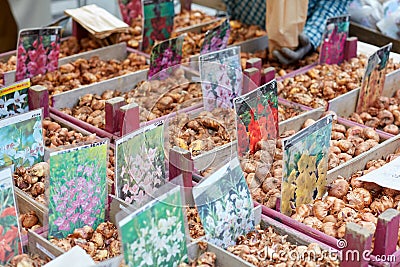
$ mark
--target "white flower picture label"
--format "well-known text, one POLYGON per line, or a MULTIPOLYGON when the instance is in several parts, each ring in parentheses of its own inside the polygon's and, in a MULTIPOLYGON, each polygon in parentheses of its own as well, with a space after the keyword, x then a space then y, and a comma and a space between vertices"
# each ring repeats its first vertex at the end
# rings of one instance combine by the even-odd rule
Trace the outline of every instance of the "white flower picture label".
POLYGON ((28 90, 30 86, 30 79, 26 79, 19 82, 14 83, 6 87, 0 88, 0 119, 8 117, 13 115, 18 114, 24 113, 29 111, 28 96, 28 90))
POLYGON ((42 133, 42 110, 35 110, 29 112, 0 120, 0 135, 3 137, 0 141, 0 167, 14 165, 14 169, 21 166, 28 167, 39 162, 43 161, 44 151, 44 143, 42 133))
POLYGON ((236 240, 239 235, 243 235, 254 229, 255 224, 254 219, 253 204, 249 190, 242 171, 240 165, 238 158, 234 159, 214 173, 205 180, 197 185, 193 189, 193 195, 206 235, 207 241, 213 244, 224 248, 236 244, 236 240))
POLYGON ((177 266, 182 262, 187 261, 187 249, 185 223, 185 219, 182 207, 181 191, 179 187, 175 187, 170 191, 151 201, 131 214, 119 221, 119 226, 121 234, 121 240, 124 253, 125 262, 129 267, 146 266, 177 266))
POLYGON ((365 182, 372 182, 386 188, 390 188, 396 190, 400 190, 400 157, 397 158, 379 168, 368 173, 356 179, 365 182))
POLYGON ((200 55, 199 58, 200 77, 202 82, 202 87, 204 110, 211 111, 215 108, 233 108, 233 99, 241 95, 242 91, 243 75, 241 67, 240 54, 240 47, 232 47, 207 54, 200 55))

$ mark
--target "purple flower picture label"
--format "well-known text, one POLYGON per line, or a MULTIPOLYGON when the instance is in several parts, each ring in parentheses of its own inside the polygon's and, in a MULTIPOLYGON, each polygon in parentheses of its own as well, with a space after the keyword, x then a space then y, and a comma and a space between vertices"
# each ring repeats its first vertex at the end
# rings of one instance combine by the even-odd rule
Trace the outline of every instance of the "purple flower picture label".
POLYGON ((116 141, 115 150, 116 157, 115 168, 115 180, 116 196, 130 204, 135 204, 139 206, 143 205, 148 197, 153 197, 157 190, 167 182, 165 163, 164 140, 164 128, 163 121, 155 124, 145 127, 137 131, 124 136, 116 141))
POLYGON ((241 95, 243 86, 243 75, 241 67, 240 51, 240 47, 231 47, 229 48, 206 54, 199 56, 200 79, 202 88, 204 110, 211 111, 216 108, 233 108, 233 99, 241 95))
POLYGON ((44 144, 42 132, 42 109, 32 111, 6 118, 0 120, 0 136, 3 136, 0 140, 0 167, 14 165, 14 169, 21 166, 28 167, 40 162, 43 161, 44 151, 44 144))
POLYGON ((107 162, 108 140, 104 140, 99 142, 60 151, 50 152, 50 159, 49 200, 49 237, 64 238, 70 234, 76 229, 87 225, 96 228, 100 223, 104 222, 107 191, 107 183, 106 178, 107 162), (100 176, 100 180, 96 179, 100 176))
POLYGON ((8 117, 12 115, 23 113, 29 111, 28 98, 28 90, 30 86, 30 79, 24 79, 24 80, 12 84, 6 87, 2 87, 0 90, 0 119, 8 117))
POLYGON ((150 52, 152 48, 155 43, 169 39, 171 35, 173 29, 174 11, 174 4, 172 0, 143 0, 143 15, 144 19, 143 21, 142 44, 142 50, 146 52, 146 53, 150 52))
POLYGON ((238 158, 236 157, 193 188, 193 195, 196 206, 205 231, 207 241, 213 244, 224 248, 236 244, 236 240, 239 235, 244 235, 255 228, 253 204, 248 186, 244 177, 238 158))
POLYGON ((12 173, 11 167, 0 169, 0 266, 6 266, 14 256, 19 254, 19 249, 22 249, 21 245, 19 221, 17 216, 17 203, 15 198, 12 173))
POLYGON ((24 29, 19 32, 17 51, 16 82, 27 78, 31 78, 38 75, 42 75, 56 70, 58 69, 58 64, 60 44, 61 27, 49 27, 45 28, 24 29))
POLYGON ((182 57, 182 50, 184 35, 164 41, 154 46, 151 51, 150 58, 150 67, 148 73, 148 79, 154 79, 163 80, 169 77, 172 73, 175 68, 181 63, 182 57))
POLYGON ((322 39, 320 53, 319 64, 341 64, 344 60, 344 55, 346 40, 348 36, 350 23, 349 19, 349 15, 342 16, 329 18, 328 17, 322 39))
POLYGON ((228 44, 228 38, 229 40, 231 30, 229 20, 225 19, 222 23, 213 29, 210 30, 206 32, 202 46, 200 50, 200 54, 206 54, 211 52, 215 52, 226 48, 228 44))

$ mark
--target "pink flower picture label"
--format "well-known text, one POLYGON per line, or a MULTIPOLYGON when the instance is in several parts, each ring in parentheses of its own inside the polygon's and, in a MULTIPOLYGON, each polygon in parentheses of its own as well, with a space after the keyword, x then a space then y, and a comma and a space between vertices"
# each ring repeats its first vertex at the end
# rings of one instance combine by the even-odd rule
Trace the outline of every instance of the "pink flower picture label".
POLYGON ((180 64, 182 59, 182 50, 184 35, 164 41, 154 46, 151 52, 150 59, 150 68, 148 74, 148 78, 163 80, 169 77, 173 73, 174 67, 180 64))
POLYGON ((225 19, 220 25, 206 32, 202 46, 200 50, 200 54, 204 54, 217 51, 226 48, 228 44, 228 40, 230 35, 231 30, 229 20, 225 19))
POLYGON ((319 64, 341 64, 344 60, 344 53, 346 41, 349 31, 349 27, 350 23, 348 14, 347 16, 343 16, 328 18, 322 40, 320 52, 319 64))
POLYGON ((132 26, 136 19, 141 18, 142 16, 142 5, 141 0, 118 0, 118 2, 123 21, 129 25, 132 26))
POLYGON ((240 58, 240 47, 231 47, 229 48, 206 54, 199 56, 200 74, 200 78, 202 82, 203 102, 205 110, 210 111, 216 108, 233 108, 233 99, 241 95, 243 85, 243 77, 240 58))
POLYGON ((58 64, 60 45, 60 41, 61 27, 47 27, 49 28, 26 29, 20 31, 19 36, 17 50, 16 82, 27 78, 31 78, 38 75, 43 75, 49 72, 57 70, 58 64))
POLYGON ((52 152, 50 155, 50 180, 49 185, 50 189, 49 200, 49 237, 63 238, 74 231, 74 229, 80 228, 86 225, 96 228, 105 218, 105 207, 107 191, 106 175, 107 161, 107 141, 104 141, 90 145, 87 145, 62 151, 52 152))
POLYGON ((163 143, 163 125, 159 123, 143 128, 140 130, 127 135, 121 138, 116 141, 116 162, 115 166, 116 184, 116 193, 119 198, 130 204, 134 203, 138 205, 142 205, 150 195, 151 198, 159 188, 165 184, 165 157, 163 143))

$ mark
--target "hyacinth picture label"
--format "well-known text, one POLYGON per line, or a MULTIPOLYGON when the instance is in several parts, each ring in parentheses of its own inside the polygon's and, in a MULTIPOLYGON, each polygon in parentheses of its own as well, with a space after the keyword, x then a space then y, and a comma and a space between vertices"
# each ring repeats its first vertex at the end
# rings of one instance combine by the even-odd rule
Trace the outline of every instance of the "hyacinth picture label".
POLYGON ((105 218, 105 208, 107 191, 106 174, 108 141, 103 141, 94 144, 77 147, 61 151, 52 152, 50 155, 50 180, 49 185, 50 189, 49 198, 49 237, 64 238, 75 230, 74 229, 81 228, 86 225, 96 228, 105 218))
POLYGON ((13 186, 13 181, 11 168, 5 168, 0 170, 0 265, 3 266, 7 265, 12 257, 19 254, 19 250, 21 249, 21 245, 19 233, 19 227, 18 222, 16 201, 15 200, 13 186))
POLYGON ((39 162, 43 161, 44 151, 44 144, 42 132, 42 110, 35 110, 29 112, 0 120, 0 136, 4 137, 0 141, 0 167, 14 165, 14 169, 21 166, 29 167, 39 162))
POLYGON ((26 29, 20 31, 19 36, 17 50, 16 82, 26 78, 31 78, 38 75, 54 71, 58 69, 58 64, 60 45, 60 41, 61 27, 47 27, 49 28, 26 29))
POLYGON ((163 143, 163 137, 164 127, 162 121, 127 135, 116 141, 116 164, 115 168, 116 182, 116 193, 119 198, 130 204, 134 203, 141 206, 148 196, 152 197, 158 188, 165 184, 166 179, 165 162, 164 164, 165 157, 163 143))

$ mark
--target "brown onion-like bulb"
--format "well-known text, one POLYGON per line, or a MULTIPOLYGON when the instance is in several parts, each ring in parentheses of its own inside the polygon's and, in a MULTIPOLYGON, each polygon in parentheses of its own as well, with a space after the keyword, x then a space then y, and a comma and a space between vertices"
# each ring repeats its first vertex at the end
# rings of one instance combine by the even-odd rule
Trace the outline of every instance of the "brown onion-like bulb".
POLYGON ((329 186, 328 192, 329 196, 333 196, 337 198, 342 198, 348 193, 349 187, 349 183, 342 177, 337 179, 329 186))

